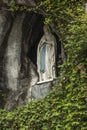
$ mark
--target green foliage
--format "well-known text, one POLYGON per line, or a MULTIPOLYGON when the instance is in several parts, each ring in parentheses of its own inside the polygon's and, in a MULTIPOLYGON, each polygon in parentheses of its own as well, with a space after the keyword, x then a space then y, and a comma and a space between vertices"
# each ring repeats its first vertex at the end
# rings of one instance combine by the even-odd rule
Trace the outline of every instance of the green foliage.
POLYGON ((59 34, 60 35, 63 42, 66 55, 66 62, 60 66, 59 67, 61 68, 60 75, 58 78, 58 83, 49 94, 46 98, 41 100, 35 101, 33 101, 29 104, 25 106, 17 108, 16 110, 12 112, 8 112, 3 110, 0 110, 0 129, 3 130, 87 130, 87 39, 87 14, 84 13, 84 4, 82 0, 79 1, 75 0, 69 0, 71 1, 66 0, 62 1, 58 0, 51 0, 53 1, 48 0, 44 0, 43 2, 38 3, 38 5, 37 9, 41 7, 46 15, 46 23, 49 24, 49 22, 54 24, 54 27, 58 30, 59 34))
POLYGON ((10 6, 12 6, 12 7, 16 5, 16 0, 9 0, 10 6))
POLYGON ((87 122, 86 123, 87 115, 86 106, 87 100, 84 94, 84 87, 86 90, 86 86, 77 86, 72 88, 72 86, 71 84, 64 88, 63 88, 58 85, 54 87, 54 88, 46 98, 38 101, 33 101, 29 104, 25 106, 21 107, 20 107, 16 110, 12 112, 7 112, 3 110, 0 111, 0 129, 3 130, 40 130, 76 130, 86 130, 87 122), (71 88, 73 89, 71 92, 71 88))

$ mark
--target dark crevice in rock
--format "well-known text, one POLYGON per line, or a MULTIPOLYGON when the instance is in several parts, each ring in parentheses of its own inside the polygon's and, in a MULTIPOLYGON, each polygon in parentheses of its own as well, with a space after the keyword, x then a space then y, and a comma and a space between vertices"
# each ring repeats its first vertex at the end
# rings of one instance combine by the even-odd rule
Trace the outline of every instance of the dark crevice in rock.
POLYGON ((43 34, 43 20, 41 16, 37 21, 37 23, 36 23, 34 28, 32 34, 31 40, 30 40, 32 44, 31 48, 29 48, 28 55, 28 56, 36 66, 37 58, 37 47, 40 40, 43 34))
POLYGON ((25 56, 27 60, 28 59, 30 58, 32 62, 36 65, 37 55, 37 47, 40 40, 43 34, 43 18, 44 20, 43 16, 36 13, 35 13, 29 12, 31 13, 26 13, 26 15, 24 19, 23 25, 22 42, 23 40, 22 44, 22 48, 21 59, 21 65, 24 66, 25 58, 25 56))

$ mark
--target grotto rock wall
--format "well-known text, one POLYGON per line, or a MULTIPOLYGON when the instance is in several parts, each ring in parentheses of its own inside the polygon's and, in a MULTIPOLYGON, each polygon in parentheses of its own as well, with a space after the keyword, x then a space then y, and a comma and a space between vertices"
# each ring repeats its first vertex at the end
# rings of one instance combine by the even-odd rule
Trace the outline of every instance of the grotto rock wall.
MULTIPOLYGON (((51 81, 51 83, 37 84, 37 83, 39 80, 39 76, 37 70, 37 48, 39 43, 41 39, 44 34, 43 28, 44 24, 44 17, 41 15, 36 13, 30 12, 17 12, 12 15, 12 12, 11 12, 3 10, 0 13, 0 100, 0 108, 3 108, 8 110, 12 110, 16 108, 17 106, 26 104, 30 102, 32 100, 45 97, 50 90, 53 84, 51 81)), ((8 1, 3 1, 5 0, 1 1, 0 2, 1 3, 5 6, 9 4, 8 1)), ((34 1, 25 1, 31 4, 32 5, 34 1)), ((24 1, 21 1, 19 0, 19 3, 24 1)))
POLYGON ((31 86, 35 84, 38 80, 38 75, 36 67, 36 61, 37 59, 35 58, 37 45, 40 39, 43 34, 43 17, 37 14, 30 12, 32 13, 26 13, 20 12, 16 13, 13 17, 11 14, 11 12, 3 11, 1 12, 0 13, 0 90, 1 94, 0 95, 0 99, 2 99, 2 101, 0 101, 0 107, 9 110, 11 110, 15 108, 19 105, 22 105, 28 103, 31 99, 31 86), (38 33, 37 31, 38 29, 38 33), (3 100, 3 104, 2 102, 3 100))

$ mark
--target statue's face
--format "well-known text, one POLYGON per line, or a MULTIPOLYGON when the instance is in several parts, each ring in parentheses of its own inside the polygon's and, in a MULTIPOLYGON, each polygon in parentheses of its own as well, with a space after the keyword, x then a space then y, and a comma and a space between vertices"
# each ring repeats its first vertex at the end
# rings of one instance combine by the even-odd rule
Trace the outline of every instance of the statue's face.
POLYGON ((44 28, 44 33, 48 34, 49 32, 50 34, 50 28, 46 25, 44 25, 43 30, 44 28))

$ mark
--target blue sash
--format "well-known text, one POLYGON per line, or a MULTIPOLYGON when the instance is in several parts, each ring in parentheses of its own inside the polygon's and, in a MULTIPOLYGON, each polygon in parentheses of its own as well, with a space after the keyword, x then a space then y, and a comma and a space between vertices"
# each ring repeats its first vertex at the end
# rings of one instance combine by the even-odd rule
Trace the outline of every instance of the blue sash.
POLYGON ((44 73, 46 70, 46 43, 43 43, 43 44, 40 50, 40 71, 44 73))

